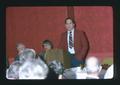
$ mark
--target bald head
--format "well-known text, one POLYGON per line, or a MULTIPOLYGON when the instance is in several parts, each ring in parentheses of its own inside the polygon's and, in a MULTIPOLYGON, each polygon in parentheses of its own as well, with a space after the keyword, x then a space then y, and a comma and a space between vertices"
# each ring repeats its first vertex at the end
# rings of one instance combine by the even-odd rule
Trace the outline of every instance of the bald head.
POLYGON ((88 73, 97 72, 99 70, 100 64, 100 63, 97 57, 93 56, 92 56, 86 59, 86 66, 88 73))

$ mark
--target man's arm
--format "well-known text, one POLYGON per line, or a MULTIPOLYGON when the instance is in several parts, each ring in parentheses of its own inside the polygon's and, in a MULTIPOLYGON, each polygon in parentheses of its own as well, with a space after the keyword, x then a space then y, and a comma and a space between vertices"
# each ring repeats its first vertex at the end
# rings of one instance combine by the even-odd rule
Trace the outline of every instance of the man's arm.
POLYGON ((80 37, 81 41, 80 39, 81 43, 81 47, 82 45, 80 52, 78 56, 80 56, 81 59, 82 57, 82 60, 85 60, 88 52, 89 50, 89 43, 86 35, 85 32, 81 32, 80 35, 80 37))

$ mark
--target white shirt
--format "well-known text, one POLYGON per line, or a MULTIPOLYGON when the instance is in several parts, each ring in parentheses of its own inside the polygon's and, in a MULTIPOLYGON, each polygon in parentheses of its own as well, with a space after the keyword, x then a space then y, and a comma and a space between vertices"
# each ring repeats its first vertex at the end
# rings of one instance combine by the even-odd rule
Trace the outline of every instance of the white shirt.
POLYGON ((114 65, 112 64, 107 70, 105 74, 104 79, 112 79, 113 77, 113 71, 114 65))
MULTIPOLYGON (((70 54, 75 54, 75 50, 74 47, 70 48, 69 45, 69 39, 70 31, 67 31, 67 40, 68 48, 68 52, 72 53, 70 54)), ((72 40, 74 44, 74 29, 71 30, 72 34, 72 40)))

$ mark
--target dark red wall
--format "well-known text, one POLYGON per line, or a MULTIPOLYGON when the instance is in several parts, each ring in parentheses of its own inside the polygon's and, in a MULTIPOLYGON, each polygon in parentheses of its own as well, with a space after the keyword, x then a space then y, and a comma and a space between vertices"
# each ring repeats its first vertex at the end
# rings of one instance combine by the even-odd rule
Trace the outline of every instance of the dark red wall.
POLYGON ((90 50, 89 55, 95 55, 101 58, 106 57, 113 57, 113 12, 112 7, 108 6, 85 6, 79 7, 79 6, 77 7, 76 5, 75 10, 75 17, 77 25, 77 28, 85 31, 88 37, 90 44, 90 50))
MULTIPOLYGON (((6 52, 10 62, 12 61, 16 54, 16 49, 15 45, 20 42, 24 43, 27 47, 32 48, 36 50, 36 52, 40 52, 42 49, 41 45, 42 41, 46 39, 50 39, 53 43, 55 47, 56 48, 59 42, 58 42, 60 38, 60 34, 65 31, 64 22, 64 20, 67 16, 67 7, 63 6, 59 7, 60 6, 52 6, 48 7, 44 6, 46 7, 8 7, 6 10, 6 52)), ((112 8, 110 7, 97 7, 83 6, 79 7, 75 6, 74 9, 75 17, 77 25, 77 29, 84 30, 86 33, 88 37, 90 44, 90 50, 89 55, 98 55, 99 57, 108 55, 112 56, 113 50, 113 19, 112 8)))

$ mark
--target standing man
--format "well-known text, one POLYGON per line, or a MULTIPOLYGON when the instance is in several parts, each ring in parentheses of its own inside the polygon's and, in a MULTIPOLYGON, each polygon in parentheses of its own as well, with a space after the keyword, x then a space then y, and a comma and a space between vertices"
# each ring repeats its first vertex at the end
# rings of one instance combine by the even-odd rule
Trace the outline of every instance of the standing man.
POLYGON ((69 54, 69 56, 71 59, 71 67, 76 67, 82 65, 80 64, 84 64, 85 59, 89 49, 89 45, 88 40, 85 34, 85 32, 77 30, 75 27, 75 21, 71 18, 66 18, 65 21, 65 26, 67 30, 66 32, 62 33, 60 43, 59 45, 61 49, 62 49, 69 54))

